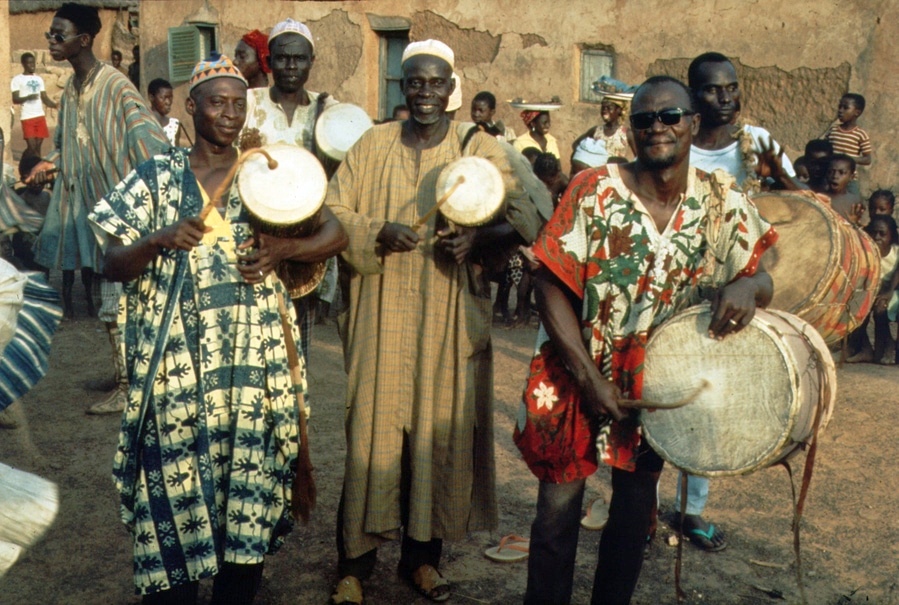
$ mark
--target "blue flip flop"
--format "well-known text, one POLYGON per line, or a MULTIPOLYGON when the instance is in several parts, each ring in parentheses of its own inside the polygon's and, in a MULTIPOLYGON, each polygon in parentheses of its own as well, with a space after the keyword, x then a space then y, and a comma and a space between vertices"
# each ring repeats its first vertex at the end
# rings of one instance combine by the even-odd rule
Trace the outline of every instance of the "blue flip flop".
POLYGON ((693 544, 706 551, 711 552, 716 552, 725 549, 727 545, 723 532, 718 531, 714 524, 709 523, 706 531, 699 528, 685 529, 684 534, 693 544), (714 540, 715 537, 720 538, 721 542, 716 544, 714 540))

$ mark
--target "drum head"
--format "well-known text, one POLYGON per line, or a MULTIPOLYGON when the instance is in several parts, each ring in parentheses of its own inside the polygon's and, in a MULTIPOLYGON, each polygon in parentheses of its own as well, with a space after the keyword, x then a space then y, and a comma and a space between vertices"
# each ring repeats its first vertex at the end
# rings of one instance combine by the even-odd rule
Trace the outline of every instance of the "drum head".
POLYGON ((710 317, 708 305, 686 309, 655 330, 647 346, 644 367, 643 400, 668 404, 696 394, 704 381, 708 384, 691 403, 676 409, 642 410, 640 419, 646 439, 657 453, 672 464, 692 474, 704 476, 722 476, 744 474, 769 466, 790 454, 812 435, 817 414, 822 414, 824 425, 832 410, 836 381, 832 359, 822 339, 809 324, 787 314, 759 310, 748 327, 719 341, 708 336, 710 317))
POLYGON ((465 156, 449 164, 441 171, 437 181, 437 199, 439 200, 455 186, 461 176, 465 180, 458 186, 440 208, 442 214, 451 221, 462 226, 478 226, 486 223, 501 209, 505 195, 505 190, 501 173, 497 167, 487 159, 475 156, 465 156))
POLYGON ((343 161, 347 152, 365 132, 373 126, 372 120, 362 108, 349 103, 340 103, 330 106, 322 112, 315 126, 315 137, 318 148, 329 157, 338 161, 343 161))
POLYGON ((772 278, 774 285, 774 296, 770 307, 798 314, 817 302, 817 298, 829 288, 841 259, 841 249, 838 218, 832 210, 816 200, 802 195, 779 193, 765 193, 752 197, 762 217, 772 225, 778 233, 778 240, 763 256, 763 265, 772 278))
POLYGON ((279 164, 273 169, 269 168, 268 159, 261 153, 255 153, 247 157, 241 166, 237 176, 238 188, 243 203, 247 210, 262 222, 275 226, 296 224, 314 215, 322 205, 327 187, 327 178, 319 161, 306 149, 292 145, 280 143, 262 147, 279 164))

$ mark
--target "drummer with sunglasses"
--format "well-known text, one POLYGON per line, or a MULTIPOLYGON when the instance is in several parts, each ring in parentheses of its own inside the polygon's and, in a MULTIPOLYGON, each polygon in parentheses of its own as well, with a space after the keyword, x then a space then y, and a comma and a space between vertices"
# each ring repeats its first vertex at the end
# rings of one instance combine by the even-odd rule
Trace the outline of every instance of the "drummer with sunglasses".
POLYGON ((555 213, 532 247, 542 266, 536 275, 538 304, 542 325, 527 381, 514 439, 530 469, 540 479, 536 517, 531 530, 525 604, 571 603, 577 540, 586 478, 596 470, 599 459, 612 467, 612 495, 608 522, 602 532, 591 603, 629 604, 637 582, 656 510, 656 485, 664 462, 641 438, 636 416, 623 401, 642 397, 642 370, 646 343, 655 328, 683 307, 700 302, 702 294, 711 299, 713 320, 707 328, 709 337, 719 339, 744 329, 758 307, 767 305, 773 293, 771 278, 759 267, 760 256, 776 239, 776 234, 741 193, 689 165, 690 145, 700 126, 690 91, 680 82, 664 75, 645 81, 634 94, 629 134, 636 161, 588 169, 573 178, 555 213), (713 199, 721 210, 720 225, 713 234, 703 228, 713 199))

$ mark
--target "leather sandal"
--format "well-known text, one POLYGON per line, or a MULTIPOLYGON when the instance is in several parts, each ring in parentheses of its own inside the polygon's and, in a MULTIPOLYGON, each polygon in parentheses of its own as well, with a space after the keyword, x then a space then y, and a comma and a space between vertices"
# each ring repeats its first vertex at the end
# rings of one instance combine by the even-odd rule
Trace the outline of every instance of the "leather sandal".
POLYGON ((448 580, 441 575, 439 571, 432 566, 425 564, 416 569, 408 579, 413 588, 423 596, 434 602, 442 602, 448 600, 450 595, 450 586, 448 580))
POLYGON ((331 596, 329 602, 330 605, 340 605, 345 604, 362 605, 364 601, 361 582, 355 576, 346 576, 339 581, 334 592, 331 596))

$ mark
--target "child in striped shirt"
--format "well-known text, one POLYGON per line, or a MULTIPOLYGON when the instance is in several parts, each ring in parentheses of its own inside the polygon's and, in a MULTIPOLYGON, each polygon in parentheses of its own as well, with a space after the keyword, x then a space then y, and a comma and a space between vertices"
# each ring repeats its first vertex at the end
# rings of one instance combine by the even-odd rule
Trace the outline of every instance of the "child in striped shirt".
POLYGON ((865 110, 865 99, 861 94, 847 93, 840 100, 837 113, 837 120, 821 138, 831 141, 835 153, 843 153, 852 157, 858 165, 869 166, 872 162, 872 148, 868 134, 857 125, 857 120, 865 110))

